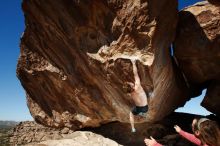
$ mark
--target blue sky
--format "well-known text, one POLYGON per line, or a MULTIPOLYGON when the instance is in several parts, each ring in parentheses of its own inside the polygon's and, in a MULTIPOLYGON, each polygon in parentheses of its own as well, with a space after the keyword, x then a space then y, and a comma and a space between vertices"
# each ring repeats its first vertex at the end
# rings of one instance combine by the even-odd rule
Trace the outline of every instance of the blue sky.
POLYGON ((180 10, 184 8, 185 7, 186 7, 190 5, 192 5, 198 2, 202 1, 204 0, 178 0, 179 5, 178 6, 179 11, 180 10))
POLYGON ((0 56, 0 120, 14 120, 18 121, 23 120, 31 120, 32 118, 27 107, 26 102, 25 93, 19 81, 16 76, 16 66, 19 55, 20 50, 19 49, 20 36, 24 30, 24 21, 23 14, 21 10, 21 0, 7 0, 1 2, 0 9, 1 26, 0 29, 0 41, 1 39, 0 48, 1 51, 0 56))
MULTIPOLYGON (((32 118, 27 107, 25 93, 19 81, 16 76, 16 66, 19 55, 20 50, 19 49, 20 37, 24 29, 24 21, 23 14, 21 8, 21 0, 6 0, 1 2, 0 9, 1 26, 0 29, 0 41, 1 39, 0 47, 1 51, 0 56, 0 120, 14 120, 18 121, 27 120, 32 120, 32 118)), ((186 112, 190 111, 197 114, 207 114, 207 111, 203 108, 199 106, 203 95, 204 97, 205 91, 202 96, 194 99, 187 103, 184 108, 179 109, 176 111, 181 111, 186 112)), ((179 9, 199 1, 200 0, 179 0, 179 9)))

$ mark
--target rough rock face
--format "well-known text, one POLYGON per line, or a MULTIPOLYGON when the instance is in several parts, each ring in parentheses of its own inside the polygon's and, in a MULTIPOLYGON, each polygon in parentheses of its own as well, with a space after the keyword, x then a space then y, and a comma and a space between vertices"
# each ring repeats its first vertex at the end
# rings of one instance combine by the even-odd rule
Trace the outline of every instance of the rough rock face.
POLYGON ((97 134, 91 132, 85 131, 79 131, 73 132, 73 131, 68 129, 68 128, 61 129, 57 129, 45 127, 36 123, 37 122, 29 121, 24 121, 26 122, 21 122, 18 126, 14 128, 13 132, 13 136, 10 139, 10 144, 12 145, 16 145, 37 146, 54 146, 59 144, 61 146, 69 146, 67 145, 74 146, 83 146, 90 145, 88 146, 94 145, 99 146, 103 145, 110 146, 121 146, 114 141, 97 134))
POLYGON ((22 145, 30 143, 38 143, 43 141, 57 139, 55 140, 64 138, 73 133, 73 131, 67 128, 61 129, 56 129, 48 127, 45 127, 33 121, 27 121, 19 123, 15 128, 14 128, 12 133, 13 133, 10 138, 10 143, 13 145, 22 145))
POLYGON ((203 89, 207 88, 207 92, 202 104, 206 109, 216 114, 220 115, 220 104, 219 100, 220 90, 220 37, 220 8, 207 2, 201 2, 187 8, 180 12, 180 16, 177 35, 174 44, 174 53, 181 69, 186 77, 192 92, 192 96, 200 94, 203 89))
POLYGON ((17 75, 26 91, 28 104, 31 113, 36 121, 49 126, 60 127, 64 126, 76 129, 88 126, 98 126, 101 124, 113 121, 128 122, 128 115, 129 111, 134 104, 131 98, 125 91, 125 82, 134 82, 130 59, 137 59, 138 69, 142 85, 147 92, 153 91, 153 96, 148 98, 149 104, 149 113, 147 118, 141 121, 155 121, 161 119, 178 107, 183 105, 187 99, 187 90, 181 75, 172 63, 169 52, 169 47, 174 38, 177 20, 177 0, 155 0, 137 1, 129 0, 125 1, 119 0, 95 0, 91 1, 87 0, 31 0, 24 0, 22 5, 25 16, 26 29, 21 40, 21 52, 17 67, 17 75))

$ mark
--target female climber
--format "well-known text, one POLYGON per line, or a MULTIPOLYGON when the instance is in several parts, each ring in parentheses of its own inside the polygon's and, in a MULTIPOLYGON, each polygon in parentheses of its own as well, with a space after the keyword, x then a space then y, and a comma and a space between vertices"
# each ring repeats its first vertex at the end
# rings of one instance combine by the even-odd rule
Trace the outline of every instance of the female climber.
MULTIPOLYGON (((202 118, 200 119, 194 119, 192 123, 192 130, 194 134, 191 134, 184 131, 178 126, 176 124, 174 127, 176 131, 177 132, 182 136, 193 143, 200 146, 220 146, 220 131, 218 126, 216 122, 208 119, 206 118, 202 118)), ((147 146, 162 146, 162 145, 158 143, 155 139, 151 137, 152 138, 148 139, 146 138, 144 141, 147 146)))

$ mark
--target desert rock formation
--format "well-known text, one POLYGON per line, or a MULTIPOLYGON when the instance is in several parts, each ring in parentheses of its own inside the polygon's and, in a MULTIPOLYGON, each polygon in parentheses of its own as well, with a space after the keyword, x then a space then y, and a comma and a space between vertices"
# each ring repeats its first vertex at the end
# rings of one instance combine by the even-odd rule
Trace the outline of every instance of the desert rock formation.
POLYGON ((89 146, 93 145, 100 146, 104 145, 109 146, 121 146, 114 141, 97 134, 91 132, 85 131, 78 131, 74 132, 71 130, 67 128, 61 129, 56 129, 48 127, 45 127, 36 123, 37 122, 30 121, 26 121, 20 123, 14 128, 12 136, 10 138, 10 145, 15 145, 36 146, 54 146, 60 144, 58 145, 69 146, 67 145, 74 146, 89 146))
POLYGON ((24 121, 26 122, 21 122, 14 128, 12 133, 13 133, 10 138, 10 144, 15 145, 24 145, 30 143, 35 144, 43 141, 57 139, 55 140, 61 139, 67 136, 68 135, 73 133, 73 131, 67 128, 61 129, 56 129, 48 127, 45 127, 33 121, 24 121))
POLYGON ((182 10, 179 14, 179 21, 178 25, 176 38, 174 44, 174 54, 179 65, 179 66, 184 74, 190 87, 191 97, 200 95, 203 89, 207 88, 207 92, 203 101, 201 105, 208 110, 220 116, 220 104, 219 100, 220 90, 220 7, 209 3, 205 1, 206 2, 201 2, 194 5, 186 8, 182 10))
POLYGON ((180 106, 183 106, 188 99, 188 89, 183 78, 181 73, 173 62, 170 55, 169 48, 175 36, 176 28, 178 18, 177 4, 177 0, 155 0, 137 1, 129 0, 125 1, 121 0, 95 0, 91 1, 83 0, 49 0, 45 1, 41 0, 23 0, 22 8, 24 12, 26 28, 21 40, 21 52, 17 67, 17 75, 26 92, 28 104, 31 114, 37 122, 54 127, 67 127, 73 129, 77 129, 90 126, 96 126, 113 121, 128 122, 128 114, 131 108, 134 104, 131 98, 126 92, 125 87, 125 82, 134 82, 130 59, 136 59, 141 82, 146 92, 153 92, 153 96, 148 98, 149 106, 148 117, 139 122, 149 121, 151 122, 159 120, 173 111, 180 106))

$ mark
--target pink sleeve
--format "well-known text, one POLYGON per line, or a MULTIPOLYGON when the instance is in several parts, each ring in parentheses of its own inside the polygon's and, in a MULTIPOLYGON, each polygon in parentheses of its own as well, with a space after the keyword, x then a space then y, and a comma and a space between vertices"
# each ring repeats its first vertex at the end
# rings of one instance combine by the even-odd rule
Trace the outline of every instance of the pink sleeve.
POLYGON ((179 134, 191 142, 197 145, 201 145, 201 141, 192 134, 189 133, 182 130, 179 132, 179 134))
POLYGON ((163 146, 161 144, 157 142, 158 143, 156 143, 152 146, 163 146))

